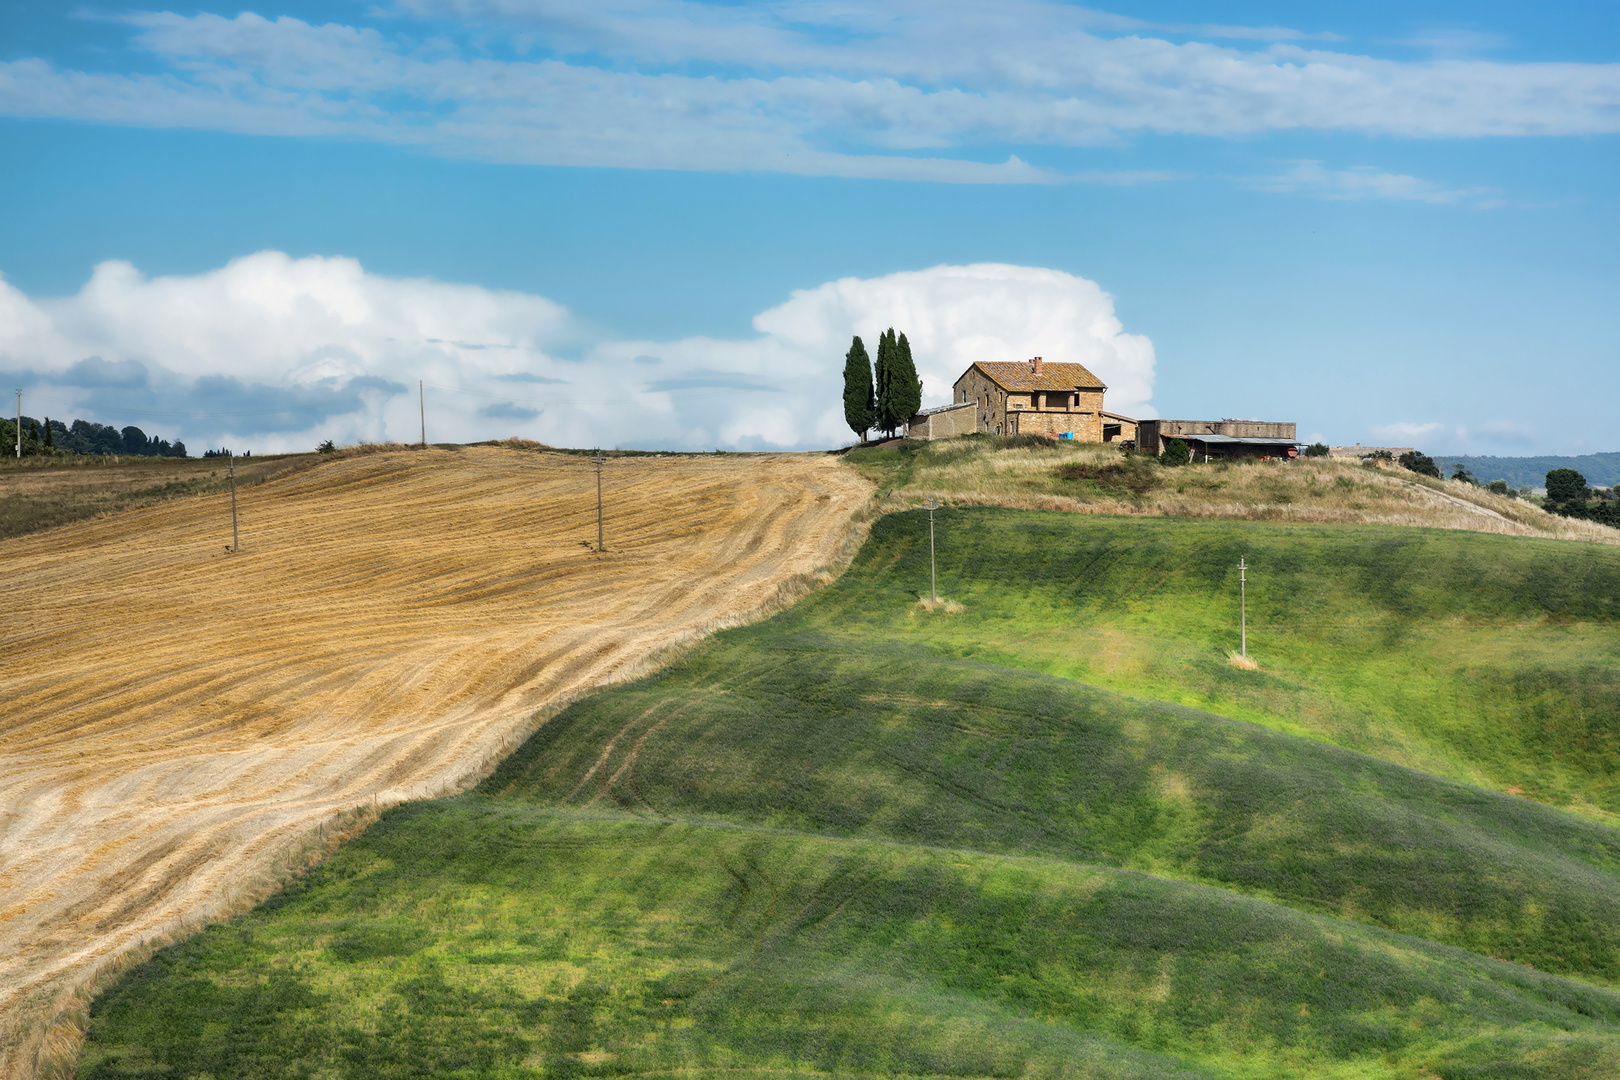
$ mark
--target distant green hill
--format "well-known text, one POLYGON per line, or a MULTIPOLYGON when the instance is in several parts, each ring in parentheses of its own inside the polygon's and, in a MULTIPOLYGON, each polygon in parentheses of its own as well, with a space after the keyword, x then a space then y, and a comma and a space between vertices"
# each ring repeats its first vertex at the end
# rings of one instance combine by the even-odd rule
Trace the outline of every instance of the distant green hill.
POLYGON ((1449 477, 1455 465, 1461 463, 1483 483, 1503 478, 1514 488, 1544 486, 1546 473, 1557 468, 1572 468, 1583 474, 1591 486, 1608 487, 1620 484, 1620 451, 1577 456, 1514 457, 1472 456, 1434 456, 1444 474, 1449 477))
POLYGON ((156 955, 95 1002, 80 1077, 243 1075, 1202 1077, 1612 1077, 1620 1068, 1620 730, 1620 549, 1456 532, 1083 516, 981 509, 939 513, 940 588, 966 610, 926 612, 915 601, 929 579, 926 515, 884 517, 842 579, 770 621, 720 634, 656 676, 585 699, 552 719, 473 794, 401 807, 310 876, 256 911, 156 955), (1263 670, 1235 669, 1237 556, 1249 560, 1249 643, 1263 670), (1499 791, 1510 786, 1584 815, 1499 791))

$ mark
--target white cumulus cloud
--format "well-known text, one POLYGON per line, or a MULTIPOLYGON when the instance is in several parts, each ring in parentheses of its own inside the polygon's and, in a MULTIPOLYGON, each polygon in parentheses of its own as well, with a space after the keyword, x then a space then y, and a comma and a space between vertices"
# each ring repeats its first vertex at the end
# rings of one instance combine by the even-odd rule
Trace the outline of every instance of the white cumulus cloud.
POLYGON ((198 275, 148 278, 126 262, 103 262, 75 296, 34 299, 0 280, 0 367, 25 389, 25 412, 138 426, 192 446, 222 445, 266 451, 308 448, 321 439, 414 441, 418 434, 417 381, 427 384, 430 440, 460 442, 515 434, 561 445, 768 448, 807 448, 848 442, 841 406, 842 361, 854 333, 871 343, 890 325, 909 335, 929 405, 950 401, 952 382, 973 360, 1046 359, 1083 362, 1110 386, 1108 405, 1119 412, 1150 414, 1155 356, 1148 338, 1123 332, 1110 296, 1092 281, 1055 270, 999 264, 943 266, 867 279, 847 278, 799 291, 753 320, 753 338, 595 341, 576 359, 559 354, 581 334, 567 310, 542 296, 470 285, 369 275, 353 258, 294 258, 271 250, 198 275))

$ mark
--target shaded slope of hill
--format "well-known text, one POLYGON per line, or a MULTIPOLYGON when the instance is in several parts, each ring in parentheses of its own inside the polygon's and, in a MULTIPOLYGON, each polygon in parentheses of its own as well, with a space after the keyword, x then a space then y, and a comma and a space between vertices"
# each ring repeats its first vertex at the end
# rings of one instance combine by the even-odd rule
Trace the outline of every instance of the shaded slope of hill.
POLYGON ((789 633, 780 622, 770 630, 735 634, 659 678, 583 702, 548 724, 481 786, 493 795, 575 807, 614 805, 640 814, 744 821, 779 830, 888 839, 1135 868, 1367 921, 1549 970, 1620 982, 1620 832, 1533 803, 1439 778, 1335 747, 1186 709, 1143 702, 1063 681, 868 640, 858 649, 808 628, 789 633))
POLYGON ((1613 725, 1617 561, 1602 548, 1436 532, 1115 519, 975 509, 941 518, 941 589, 968 605, 959 615, 919 611, 913 589, 926 581, 927 519, 914 513, 880 520, 853 568, 835 584, 768 622, 719 635, 655 677, 579 702, 548 723, 471 796, 403 808, 271 905, 160 954, 98 1003, 80 1075, 408 1075, 413 1069, 472 1075, 863 1074, 1089 1076, 1610 1076, 1619 1069, 1620 949, 1620 835, 1604 823, 1325 743, 1365 741, 1392 758, 1430 758, 1456 777, 1493 769, 1549 774, 1543 797, 1609 798, 1601 738, 1613 725), (1227 567, 1242 551, 1257 567, 1250 607, 1264 672, 1240 672, 1225 664, 1234 613, 1227 567), (1467 688, 1488 663, 1524 683, 1527 716, 1476 715, 1489 695, 1467 688), (1266 727, 1191 709, 1179 698, 1263 721, 1266 727))
POLYGON ((1107 1077, 1479 1076, 1600 1077, 1620 1066, 1620 994, 1415 939, 1151 876, 1036 859, 548 809, 528 801, 464 797, 401 808, 276 903, 160 954, 100 1001, 79 1076, 87 1080, 137 1076, 683 1076, 848 1075, 1107 1077))

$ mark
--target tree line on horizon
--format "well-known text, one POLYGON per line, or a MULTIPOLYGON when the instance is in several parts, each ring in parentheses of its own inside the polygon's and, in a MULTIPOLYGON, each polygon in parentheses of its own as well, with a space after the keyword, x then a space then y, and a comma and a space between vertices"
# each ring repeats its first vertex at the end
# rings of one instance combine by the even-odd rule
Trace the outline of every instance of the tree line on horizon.
MULTIPOLYGON (((185 444, 178 439, 172 443, 156 436, 147 436, 139 427, 129 426, 119 429, 112 426, 76 419, 71 425, 45 418, 43 423, 25 414, 20 418, 22 426, 22 456, 59 456, 71 454, 170 457, 182 458, 188 456, 185 444)), ((4 417, 0 422, 0 453, 11 455, 16 453, 18 419, 4 417)))
POLYGON ((909 342, 904 333, 897 334, 892 327, 880 335, 875 365, 871 359, 859 335, 855 335, 846 356, 843 399, 846 423, 865 443, 867 431, 875 427, 889 435, 905 424, 920 408, 922 383, 917 376, 909 342))

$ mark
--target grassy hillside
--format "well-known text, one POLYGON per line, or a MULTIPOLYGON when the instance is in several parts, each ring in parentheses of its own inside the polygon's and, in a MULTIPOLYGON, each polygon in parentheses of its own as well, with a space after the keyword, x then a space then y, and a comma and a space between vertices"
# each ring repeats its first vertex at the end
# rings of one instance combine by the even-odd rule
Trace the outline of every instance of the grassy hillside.
POLYGON ((941 591, 964 605, 955 615, 916 605, 927 580, 926 515, 881 519, 853 568, 834 585, 766 623, 724 633, 653 678, 581 701, 549 723, 471 796, 402 808, 272 905, 159 954, 97 1003, 80 1075, 575 1075, 717 1073, 1252 1077, 1609 1076, 1620 1066, 1620 909, 1620 832, 1609 826, 1620 724, 1620 551, 1443 531, 1110 518, 981 509, 939 515, 941 591), (1250 560, 1250 637, 1261 671, 1234 669, 1237 555, 1250 560), (1471 778, 1586 808, 1586 816, 1464 782, 1471 778))
POLYGON ((798 615, 833 633, 914 642, 938 653, 1037 671, 1301 733, 1417 768, 1554 803, 1620 809, 1620 552, 1610 548, 1432 530, 1134 519, 990 510, 946 510, 937 515, 941 593, 966 605, 962 615, 927 615, 909 604, 927 584, 927 517, 910 513, 884 519, 847 579, 798 615), (1263 671, 1240 672, 1226 662, 1238 645, 1238 558, 1248 562, 1249 643, 1263 671))
POLYGON ((271 906, 161 953, 100 1002, 79 1074, 85 1080, 139 1076, 588 1076, 853 1075, 1105 1077, 1605 1076, 1620 1065, 1620 994, 1409 938, 1146 875, 1040 860, 882 842, 837 840, 726 826, 559 812, 528 801, 465 797, 400 809, 271 906))
POLYGON ((1114 447, 1022 436, 1006 438, 975 435, 930 443, 907 443, 850 451, 844 459, 880 485, 880 506, 886 510, 905 509, 929 494, 956 504, 1068 510, 1094 514, 1219 518, 1258 521, 1377 524, 1433 527, 1522 536, 1541 536, 1620 543, 1620 530, 1548 514, 1535 504, 1485 491, 1466 483, 1431 479, 1394 467, 1386 469, 1329 459, 1303 459, 1289 463, 1215 462, 1164 468, 1151 458, 1124 455, 1114 447))
POLYGON ((1263 728, 975 662, 940 659, 906 646, 852 647, 813 630, 717 647, 650 684, 592 699, 549 724, 483 786, 498 798, 755 824, 780 831, 886 839, 1122 867, 1224 887, 1309 910, 1335 913, 1555 971, 1620 982, 1620 832, 1542 807, 1263 728))

